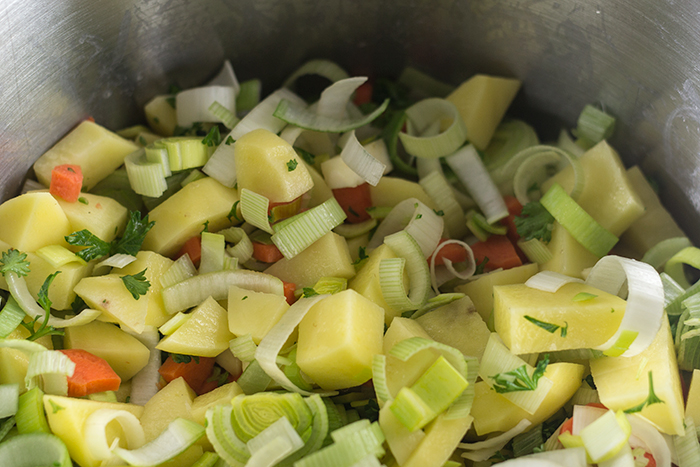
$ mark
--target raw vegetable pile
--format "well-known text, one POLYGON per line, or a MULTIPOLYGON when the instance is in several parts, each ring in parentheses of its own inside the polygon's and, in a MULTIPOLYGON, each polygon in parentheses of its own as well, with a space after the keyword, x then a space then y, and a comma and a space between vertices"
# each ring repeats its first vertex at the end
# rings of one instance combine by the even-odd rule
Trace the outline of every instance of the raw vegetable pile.
POLYGON ((517 80, 477 74, 455 88, 409 67, 396 81, 350 76, 335 63, 316 59, 299 68, 279 90, 260 100, 260 80, 238 81, 229 62, 207 85, 156 97, 145 106, 147 124, 112 132, 87 119, 37 160, 23 194, 0 205, 0 287, 4 290, 0 315, 0 466, 13 467, 44 465, 94 467, 106 465, 358 467, 371 466, 646 466, 700 466, 700 449, 694 421, 700 416, 700 284, 687 277, 685 265, 700 269, 700 254, 660 203, 654 186, 636 166, 626 170, 606 140, 614 131, 615 119, 592 105, 583 109, 575 129, 561 131, 558 142, 543 144, 528 123, 504 117, 521 84, 517 80))

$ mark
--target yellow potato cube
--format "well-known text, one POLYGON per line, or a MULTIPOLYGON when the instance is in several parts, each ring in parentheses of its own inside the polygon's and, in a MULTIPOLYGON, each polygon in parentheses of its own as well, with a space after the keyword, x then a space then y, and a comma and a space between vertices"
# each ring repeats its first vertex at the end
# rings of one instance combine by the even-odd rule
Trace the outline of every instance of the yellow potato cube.
POLYGON ((619 297, 581 283, 568 283, 554 293, 528 287, 523 284, 498 286, 494 287, 494 322, 496 330, 512 353, 516 355, 569 349, 594 348, 606 342, 617 330, 625 312, 626 302, 619 297), (560 326, 555 332, 549 332, 531 321, 534 320, 560 326), (576 302, 573 298, 582 293, 594 294, 595 298, 576 302), (563 337, 561 328, 567 328, 563 337))
POLYGON ((552 253, 552 258, 547 262, 540 265, 540 269, 557 272, 573 277, 582 278, 582 271, 595 265, 599 258, 588 250, 570 235, 568 231, 557 222, 554 222, 551 240, 547 246, 552 253))
POLYGON ((123 382, 129 380, 147 364, 150 356, 150 350, 134 337, 112 324, 99 321, 95 321, 81 326, 73 326, 65 328, 64 347, 68 348, 83 349, 107 361, 123 382))
POLYGON ((237 395, 244 394, 241 388, 236 382, 232 382, 223 385, 209 392, 196 397, 192 403, 191 410, 192 420, 202 425, 206 425, 206 410, 217 405, 225 405, 230 404, 232 399, 237 395))
POLYGON ((289 307, 285 297, 279 295, 252 291, 232 285, 229 289, 228 302, 228 328, 236 336, 250 334, 255 343, 259 344, 262 339, 281 318, 289 307))
POLYGON ((420 442, 414 451, 401 467, 443 467, 450 458, 471 425, 473 420, 472 416, 468 415, 462 418, 452 419, 447 418, 445 414, 441 414, 425 428, 425 436, 420 442))
POLYGON ((146 443, 156 438, 171 422, 178 418, 182 418, 194 421, 191 412, 192 406, 195 396, 194 392, 185 381, 182 377, 174 379, 149 400, 143 408, 143 413, 140 418, 144 431, 146 443))
POLYGON ((11 199, 0 205, 0 240, 23 252, 33 252, 45 246, 56 244, 68 246, 64 238, 72 232, 70 223, 59 204, 49 192, 30 192, 11 199))
POLYGON ((383 309, 351 289, 349 289, 324 299, 312 307, 299 325, 299 334, 297 352, 297 363, 301 369, 305 373, 323 389, 330 390, 353 387, 364 383, 372 377, 372 361, 374 354, 382 354, 382 341, 384 325, 383 309))
POLYGON ((145 105, 144 112, 149 126, 157 133, 164 136, 172 136, 177 125, 176 109, 167 100, 175 97, 171 95, 161 95, 155 97, 145 105))
POLYGON ((437 208, 432 199, 427 194, 420 184, 405 179, 386 176, 383 176, 375 187, 370 185, 370 194, 373 205, 383 207, 393 207, 408 198, 416 198, 427 206, 433 209, 437 208))
POLYGON ((137 260, 120 269, 114 269, 113 272, 120 275, 133 275, 145 269, 145 274, 146 278, 151 284, 146 295, 142 299, 146 299, 148 303, 145 325, 159 327, 172 317, 165 310, 161 293, 163 287, 161 283, 161 277, 173 264, 172 260, 154 252, 142 250, 138 252, 136 256, 137 260))
MULTIPOLYGON (((349 287, 381 307, 385 310, 385 322, 389 326, 395 318, 401 314, 399 311, 394 309, 388 305, 384 299, 379 280, 379 267, 381 260, 385 259, 396 258, 396 255, 387 244, 382 244, 370 253, 368 259, 355 276, 348 284, 349 287)), ((404 283, 408 283, 406 276, 404 283)))
MULTIPOLYGON (((94 458, 85 440, 85 422, 90 415, 99 409, 125 410, 139 418, 144 411, 143 407, 132 404, 103 402, 84 399, 50 395, 45 395, 43 400, 47 418, 51 431, 65 443, 71 457, 82 467, 99 467, 103 462, 94 458)), ((126 447, 124 442, 125 436, 119 424, 113 422, 107 426, 107 439, 110 444, 115 438, 120 437, 120 446, 126 447)))
POLYGON ((275 134, 265 129, 256 129, 239 138, 235 144, 235 161, 239 192, 243 189, 248 189, 267 198, 272 202, 284 203, 293 201, 308 191, 313 187, 313 181, 306 167, 290 144, 275 134))
POLYGON ((227 312, 217 301, 210 297, 192 311, 189 318, 175 331, 161 340, 155 348, 171 353, 207 357, 214 357, 229 348, 229 341, 235 337, 229 332, 227 322, 227 312))
POLYGON ((55 166, 66 164, 80 165, 83 175, 83 184, 88 190, 123 164, 126 156, 139 148, 135 143, 129 141, 93 122, 86 120, 81 123, 39 158, 34 164, 34 169, 38 180, 46 186, 50 186, 51 172, 55 166))
POLYGON ((164 256, 171 256, 177 252, 188 239, 200 233, 203 229, 204 223, 208 221, 209 231, 215 232, 231 225, 231 221, 226 217, 231 210, 234 203, 239 199, 236 190, 224 186, 214 179, 208 177, 190 183, 151 211, 149 215, 149 221, 155 221, 155 226, 146 234, 142 249, 154 251, 164 256))
POLYGON ((345 238, 330 231, 292 259, 282 258, 264 271, 284 281, 294 283, 297 288, 306 287, 312 287, 321 277, 337 277, 349 279, 355 275, 355 271, 345 238))
POLYGON ((112 242, 118 233, 123 232, 127 222, 128 214, 127 209, 114 199, 108 197, 95 195, 88 193, 81 193, 81 197, 87 201, 87 205, 80 202, 70 203, 57 196, 56 200, 65 214, 70 224, 71 233, 85 229, 88 230, 101 239, 107 242, 112 242))
POLYGON ((488 146, 493 134, 518 91, 521 84, 520 80, 484 75, 476 75, 463 83, 445 99, 456 105, 467 129, 467 139, 479 149, 483 150, 488 146))
POLYGON ((691 417, 696 424, 700 424, 700 370, 696 369, 693 370, 691 382, 688 394, 685 412, 685 417, 691 417))

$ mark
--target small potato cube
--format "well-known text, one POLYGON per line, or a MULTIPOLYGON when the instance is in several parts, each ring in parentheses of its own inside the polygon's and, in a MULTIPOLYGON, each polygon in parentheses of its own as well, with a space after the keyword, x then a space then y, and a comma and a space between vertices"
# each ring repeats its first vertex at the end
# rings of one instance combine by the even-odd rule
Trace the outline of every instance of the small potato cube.
MULTIPOLYGON (((379 279, 379 267, 382 260, 385 259, 396 258, 396 255, 387 244, 382 244, 370 253, 366 262, 351 281, 349 282, 348 287, 356 291, 366 298, 377 304, 385 310, 385 321, 388 327, 396 316, 400 316, 400 312, 390 307, 384 299, 379 279)), ((404 283, 408 283, 408 278, 406 273, 404 283)))
POLYGON ((56 200, 67 217, 70 224, 71 232, 79 231, 84 229, 88 230, 101 239, 107 242, 111 242, 116 237, 117 233, 122 232, 126 226, 128 214, 127 209, 114 199, 108 197, 95 195, 88 193, 81 193, 81 197, 88 203, 77 202, 71 203, 66 201, 59 197, 56 200))
POLYGON ((297 363, 304 372, 323 389, 330 390, 353 387, 364 383, 372 377, 372 360, 374 355, 382 353, 384 314, 382 308, 354 291, 349 289, 324 299, 312 307, 299 325, 297 363))
POLYGON ((250 334, 255 344, 259 344, 262 339, 281 318, 287 310, 289 306, 284 296, 273 294, 257 292, 235 286, 230 286, 228 300, 228 328, 236 336, 250 334))
POLYGON ((156 438, 171 422, 178 418, 182 418, 194 421, 192 415, 192 405, 195 398, 195 393, 185 381, 182 376, 172 381, 148 401, 144 407, 143 413, 140 420, 144 430, 146 443, 156 438))
POLYGON ((0 205, 0 240, 23 252, 33 252, 45 246, 56 244, 67 246, 64 237, 72 232, 70 223, 61 207, 51 194, 47 192, 30 192, 11 199, 0 205))

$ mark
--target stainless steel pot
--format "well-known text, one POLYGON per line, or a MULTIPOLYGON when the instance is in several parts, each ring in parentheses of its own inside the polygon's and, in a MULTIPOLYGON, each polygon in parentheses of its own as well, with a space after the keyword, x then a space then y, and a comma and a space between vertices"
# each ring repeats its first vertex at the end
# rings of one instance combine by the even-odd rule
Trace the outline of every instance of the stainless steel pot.
POLYGON ((293 0, 112 0, 49 0, 37 1, 5 0, 0 3, 0 199, 18 193, 22 179, 34 160, 79 121, 90 115, 107 127, 118 128, 142 120, 142 105, 152 95, 165 92, 171 82, 186 86, 198 85, 214 74, 224 58, 230 58, 241 78, 263 77, 267 90, 272 90, 289 72, 306 59, 318 57, 335 59, 353 73, 397 74, 407 63, 456 85, 477 71, 519 77, 524 83, 519 105, 553 115, 571 127, 584 104, 600 101, 620 122, 613 142, 628 165, 638 164, 661 181, 663 199, 697 244, 700 236, 694 229, 700 213, 700 185, 696 182, 700 168, 700 15, 697 2, 673 0, 613 0, 593 2, 570 0, 293 0))

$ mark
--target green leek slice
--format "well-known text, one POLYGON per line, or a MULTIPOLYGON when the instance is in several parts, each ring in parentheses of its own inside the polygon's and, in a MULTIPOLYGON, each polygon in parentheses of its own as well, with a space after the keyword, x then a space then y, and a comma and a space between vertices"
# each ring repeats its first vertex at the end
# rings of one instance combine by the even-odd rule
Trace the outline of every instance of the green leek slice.
POLYGON ((319 59, 315 59, 307 62, 302 65, 289 76, 282 85, 287 88, 291 88, 298 78, 305 75, 319 75, 333 82, 348 78, 348 74, 344 69, 334 62, 327 60, 319 59))
POLYGON ((683 268, 686 265, 696 268, 696 269, 700 267, 700 249, 691 246, 684 248, 671 257, 666 263, 663 271, 676 281, 682 288, 688 288, 691 286, 686 277, 683 268))
POLYGON ((39 249, 35 253, 50 264, 57 269, 66 264, 74 262, 81 264, 87 264, 84 260, 66 248, 60 245, 49 245, 39 249))
POLYGON ((19 396, 17 412, 15 416, 15 423, 20 434, 33 433, 50 433, 50 431, 44 410, 43 401, 44 392, 39 387, 34 387, 23 394, 19 396))
POLYGON ((87 417, 84 424, 85 441, 92 456, 98 460, 110 460, 114 455, 107 439, 107 426, 112 422, 117 422, 121 427, 125 435, 126 446, 130 449, 134 449, 143 446, 145 442, 145 435, 142 427, 137 417, 130 412, 124 410, 106 409, 98 409, 87 417))
POLYGON ((456 151, 467 139, 467 129, 456 106, 447 100, 438 98, 429 98, 418 102, 406 110, 408 120, 416 132, 427 136, 415 136, 411 134, 400 132, 399 137, 404 147, 408 153, 414 156, 424 158, 436 158, 448 156, 456 151), (452 120, 450 125, 444 132, 439 132, 439 124, 444 119, 452 120), (437 134, 430 135, 436 131, 437 129, 437 134))
POLYGON ((378 160, 363 147, 358 140, 354 130, 350 132, 350 136, 342 150, 340 156, 347 166, 360 176, 365 181, 371 185, 376 186, 384 173, 387 166, 378 160))
POLYGON ((418 309, 426 303, 430 290, 430 276, 428 266, 424 256, 415 240, 407 231, 404 230, 388 236, 383 240, 398 257, 381 260, 379 267, 379 279, 383 297, 390 307, 402 312, 418 309), (404 281, 404 268, 407 268, 410 283, 408 295, 406 295, 404 281))
POLYGON ((72 467, 72 462, 65 444, 56 436, 46 433, 31 433, 14 437, 0 444, 0 465, 15 467, 32 467, 41 466, 64 467, 72 467))
POLYGON ((322 132, 342 133, 353 130, 362 126, 369 124, 385 111, 389 103, 389 99, 386 99, 375 111, 360 118, 330 118, 318 115, 300 104, 283 99, 276 108, 273 115, 278 118, 288 123, 304 129, 322 132))
POLYGON ((434 202, 443 214, 445 226, 450 237, 455 238, 463 238, 467 233, 467 229, 464 220, 464 211, 456 199, 453 190, 440 170, 435 170, 420 178, 419 183, 434 202))
POLYGON ((25 317, 26 315, 11 295, 8 298, 7 302, 0 313, 0 338, 5 338, 13 332, 18 327, 25 317))
POLYGON ((148 162, 146 154, 143 150, 139 150, 125 157, 124 162, 130 185, 134 192, 141 195, 156 198, 160 197, 168 188, 164 166, 158 162, 148 162))
POLYGON ((19 400, 19 383, 7 383, 5 384, 0 384, 0 419, 13 416, 17 413, 19 400))
POLYGON ((642 261, 652 265, 658 270, 662 269, 668 260, 683 249, 692 245, 690 241, 687 237, 676 237, 663 240, 658 243, 648 250, 643 256, 642 261))
POLYGON ((64 354, 58 351, 46 351, 32 354, 30 357, 25 378, 25 384, 28 390, 38 386, 40 378, 42 380, 44 391, 49 394, 66 395, 68 388, 67 377, 73 375, 75 370, 75 363, 68 357, 64 354))
POLYGON ((203 436, 205 432, 205 428, 198 424, 189 420, 178 418, 170 423, 166 429, 155 439, 147 444, 135 450, 129 450, 118 447, 114 447, 114 453, 119 457, 132 465, 145 466, 155 466, 171 459, 181 453, 203 436))
POLYGON ((268 233, 272 234, 275 232, 270 225, 268 214, 269 210, 269 201, 267 198, 252 191, 245 188, 241 190, 241 214, 246 222, 268 233))
POLYGON ((205 232, 201 232, 201 258, 199 272, 201 274, 220 271, 224 270, 225 244, 225 239, 223 235, 217 233, 205 232))

